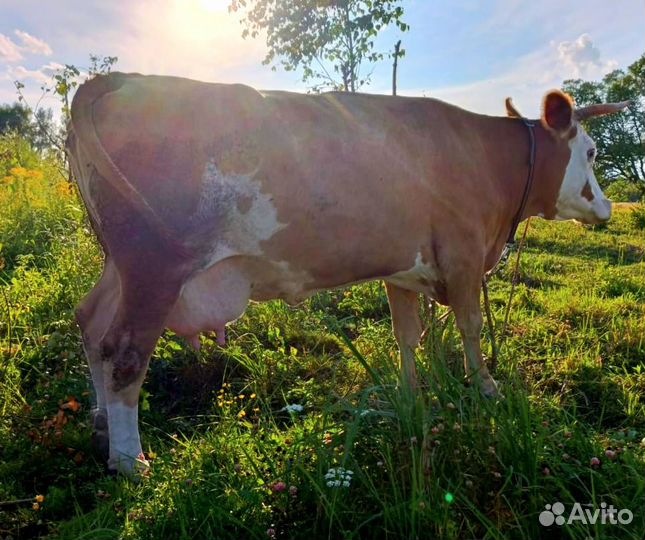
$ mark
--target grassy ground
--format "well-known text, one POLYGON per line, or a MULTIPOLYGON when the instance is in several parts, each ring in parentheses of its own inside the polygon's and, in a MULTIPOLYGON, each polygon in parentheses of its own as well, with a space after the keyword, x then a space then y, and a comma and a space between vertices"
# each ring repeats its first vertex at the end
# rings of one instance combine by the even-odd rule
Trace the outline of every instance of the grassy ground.
MULTIPOLYGON (((572 223, 532 222, 512 311, 510 329, 497 373, 505 398, 488 402, 463 383, 460 343, 451 316, 438 323, 439 309, 418 360, 424 392, 412 397, 396 391, 396 351, 384 290, 378 282, 321 294, 295 309, 278 302, 251 305, 246 315, 231 327, 228 349, 206 338, 198 355, 171 334, 164 335, 153 358, 140 404, 143 443, 152 465, 149 477, 138 483, 107 476, 89 447, 91 388, 72 309, 97 278, 102 256, 89 232, 79 200, 53 164, 10 147, 0 167, 0 538, 392 538, 643 538, 645 534, 645 309, 644 212, 636 206, 619 208, 609 226, 591 229, 572 223), (609 504, 633 512, 631 524, 587 523, 541 526, 538 515, 555 502, 564 502, 566 518, 576 501, 590 512, 609 504)), ((507 270, 491 283, 492 310, 500 322, 509 290, 507 270)))

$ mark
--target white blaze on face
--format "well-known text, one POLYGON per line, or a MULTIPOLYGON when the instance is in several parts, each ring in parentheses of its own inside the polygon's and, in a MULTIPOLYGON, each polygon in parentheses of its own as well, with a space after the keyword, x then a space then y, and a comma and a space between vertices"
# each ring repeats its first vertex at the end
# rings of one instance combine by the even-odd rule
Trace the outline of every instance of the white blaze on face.
POLYGON ((577 124, 577 135, 569 141, 571 155, 560 190, 556 204, 557 212, 556 218, 561 220, 574 219, 590 224, 600 223, 609 220, 611 213, 611 202, 605 198, 593 172, 593 168, 596 152, 596 147, 593 141, 584 130, 581 125, 577 124))

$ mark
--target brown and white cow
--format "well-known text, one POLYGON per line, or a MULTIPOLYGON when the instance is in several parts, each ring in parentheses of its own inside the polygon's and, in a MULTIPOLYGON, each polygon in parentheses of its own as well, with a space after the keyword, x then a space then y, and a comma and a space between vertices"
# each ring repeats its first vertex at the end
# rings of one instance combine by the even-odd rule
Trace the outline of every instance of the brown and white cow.
MULTIPOLYGON (((482 320, 479 299, 482 276, 498 259, 519 208, 526 181, 529 152, 527 128, 519 118, 481 116, 433 99, 335 93, 311 95, 282 92, 260 92, 243 85, 210 84, 177 78, 115 73, 97 77, 81 86, 73 100, 68 148, 71 166, 106 258, 102 277, 76 310, 97 396, 96 437, 109 447, 109 467, 129 474, 144 464, 137 424, 137 403, 151 352, 164 329, 169 327, 198 347, 200 333, 214 330, 221 345, 225 343, 225 325, 242 315, 249 300, 284 299, 292 305, 321 290, 374 279, 385 279, 396 338, 401 348, 403 379, 415 384, 414 350, 419 342, 418 292, 452 307, 464 342, 466 369, 487 396, 496 394, 496 385, 483 362, 480 347, 482 320)), ((523 215, 597 223, 608 220, 612 211, 592 172, 596 147, 578 122, 586 116, 619 111, 628 103, 595 106, 575 111, 569 97, 555 90, 545 96, 542 120, 535 122, 536 153, 533 184, 523 215)))

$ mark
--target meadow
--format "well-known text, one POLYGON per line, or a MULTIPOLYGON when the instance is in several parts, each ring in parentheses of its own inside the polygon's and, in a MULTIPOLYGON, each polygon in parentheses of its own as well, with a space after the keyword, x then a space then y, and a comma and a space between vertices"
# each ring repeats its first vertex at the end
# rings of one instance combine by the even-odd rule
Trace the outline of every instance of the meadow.
MULTIPOLYGON (((375 282, 319 294, 294 309, 279 301, 250 305, 247 313, 230 327, 227 348, 206 337, 198 354, 170 332, 162 337, 152 360, 140 402, 141 436, 152 469, 138 482, 109 476, 90 446, 91 384, 72 310, 100 274, 102 257, 74 185, 69 183, 56 158, 42 158, 17 137, 0 137, 0 538, 108 539, 208 538, 307 539, 330 538, 643 539, 645 535, 645 210, 642 205, 618 205, 611 223, 596 227, 532 220, 497 373, 504 397, 487 401, 464 382, 461 344, 453 318, 440 307, 423 310, 429 329, 418 357, 421 391, 414 397, 397 389, 397 353, 383 284, 375 282), (577 501, 585 509, 628 509, 633 515, 629 524, 576 519, 566 524, 541 525, 540 514, 558 501, 569 511, 577 501)), ((490 282, 492 313, 500 327, 512 280, 509 266, 490 282)))

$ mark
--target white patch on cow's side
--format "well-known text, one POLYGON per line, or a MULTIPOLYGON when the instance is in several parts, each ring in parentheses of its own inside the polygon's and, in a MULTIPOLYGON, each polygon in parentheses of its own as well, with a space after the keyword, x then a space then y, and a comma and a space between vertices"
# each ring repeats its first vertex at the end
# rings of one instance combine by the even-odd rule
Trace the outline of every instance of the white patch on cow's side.
POLYGON ((605 197, 595 177, 593 170, 594 159, 588 153, 596 148, 593 140, 589 137, 580 124, 576 124, 577 135, 569 141, 571 153, 569 162, 567 166, 556 204, 557 214, 555 218, 561 220, 574 219, 587 223, 597 223, 607 221, 611 215, 611 204, 605 197), (583 195, 583 191, 587 182, 593 196, 591 201, 583 195))
POLYGON ((398 272, 385 278, 386 281, 403 288, 427 294, 431 296, 435 296, 434 284, 438 281, 439 277, 437 270, 435 266, 424 261, 420 250, 416 256, 415 262, 412 268, 408 270, 398 272))
POLYGON ((213 247, 209 258, 211 264, 233 255, 261 255, 260 242, 267 240, 287 225, 278 221, 277 211, 270 195, 261 192, 262 184, 254 178, 256 172, 248 174, 222 174, 212 158, 207 164, 203 173, 201 195, 197 209, 191 220, 194 224, 210 220, 213 216, 217 216, 216 225, 222 229, 213 230, 213 247))
POLYGON ((109 437, 110 442, 109 447, 110 456, 108 462, 108 467, 126 473, 130 473, 138 460, 143 465, 147 464, 142 458, 142 451, 138 429, 138 406, 130 407, 119 401, 107 403, 108 415, 109 437))

